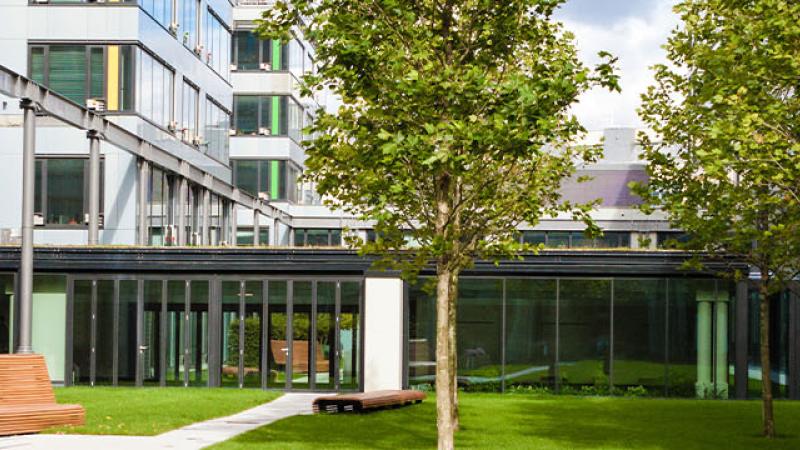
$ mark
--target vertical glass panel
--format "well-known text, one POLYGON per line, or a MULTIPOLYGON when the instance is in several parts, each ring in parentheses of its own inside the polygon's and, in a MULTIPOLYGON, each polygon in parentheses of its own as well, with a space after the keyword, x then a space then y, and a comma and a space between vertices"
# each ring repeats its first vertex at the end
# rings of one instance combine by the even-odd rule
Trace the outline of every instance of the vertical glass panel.
POLYGON ((258 182, 258 160, 238 160, 234 162, 234 166, 236 182, 236 187, 253 195, 257 195, 259 191, 258 182))
POLYGON ((144 284, 143 307, 143 326, 142 341, 140 346, 144 384, 152 385, 160 383, 162 371, 162 293, 163 285, 161 280, 146 280, 144 284))
POLYGON ((306 229, 306 246, 313 246, 322 247, 329 246, 329 229, 306 229))
POLYGON ((697 290, 702 290, 704 281, 707 289, 713 289, 713 280, 710 284, 705 280, 677 279, 668 279, 668 292, 669 296, 668 313, 669 324, 667 337, 668 353, 668 368, 667 379, 669 396, 692 397, 696 395, 695 384, 697 377, 697 290))
POLYGON ((123 280, 119 282, 119 306, 118 329, 118 384, 125 385, 131 385, 135 383, 136 379, 136 366, 137 344, 136 340, 137 306, 138 282, 134 280, 123 280))
POLYGON ((570 246, 573 248, 591 248, 595 245, 593 239, 588 237, 584 232, 571 232, 571 242, 570 246))
POLYGON ((73 302, 72 329, 73 338, 72 347, 72 382, 75 384, 88 384, 90 380, 91 328, 91 320, 92 308, 91 304, 92 290, 92 282, 87 280, 78 280, 74 281, 73 302))
POLYGON ((305 240, 306 229, 295 229, 294 232, 294 245, 300 247, 304 246, 306 245, 305 240))
POLYGON ((44 53, 44 47, 31 47, 31 51, 30 55, 31 59, 30 64, 31 69, 30 74, 30 78, 35 81, 41 84, 45 84, 45 79, 44 68, 45 64, 44 53))
POLYGON ((547 232, 547 246, 551 248, 566 248, 570 245, 569 241, 570 233, 568 232, 547 232))
POLYGON ((43 214, 42 195, 43 191, 42 184, 42 180, 43 174, 42 174, 44 163, 41 159, 35 161, 35 173, 34 196, 34 213, 43 214))
POLYGON ((297 388, 301 388, 308 387, 309 382, 310 350, 309 342, 310 338, 311 307, 312 301, 312 283, 309 281, 298 281, 294 283, 293 291, 292 342, 292 354, 291 358, 292 362, 292 387, 297 388))
POLYGON ((583 386, 594 386, 599 389, 607 389, 609 380, 610 336, 610 280, 588 280, 562 279, 560 283, 559 340, 559 374, 563 388, 579 388, 583 386))
POLYGON ((189 385, 204 386, 208 384, 208 345, 209 341, 208 326, 209 304, 209 281, 191 281, 191 304, 187 332, 189 332, 189 352, 188 356, 189 376, 189 385))
POLYGON ((47 167, 47 224, 68 225, 79 225, 84 222, 84 168, 87 160, 81 159, 49 159, 46 161, 47 167))
POLYGON ((237 70, 259 70, 259 57, 258 53, 259 49, 258 40, 253 32, 248 30, 244 31, 236 31, 235 33, 237 57, 237 70))
POLYGON ((546 241, 546 232, 542 231, 522 231, 522 242, 526 244, 535 245, 544 244, 546 241))
POLYGON ((96 328, 96 360, 95 383, 100 384, 112 384, 113 376, 114 340, 114 282, 109 280, 99 280, 97 283, 97 312, 95 324, 96 328))
MULTIPOLYGON (((425 279, 418 284, 410 287, 409 298, 409 358, 408 379, 410 385, 420 387, 426 385, 430 386, 434 384, 435 376, 436 319, 435 296, 424 289, 425 279)), ((460 334, 460 328, 456 333, 460 334)))
POLYGON ((222 281, 222 331, 221 335, 222 341, 222 355, 221 359, 222 363, 221 371, 222 369, 221 384, 224 386, 238 386, 239 360, 239 326, 240 304, 240 281, 222 281))
POLYGON ((284 387, 286 382, 286 368, 288 353, 287 330, 287 282, 283 281, 269 281, 268 286, 268 313, 269 317, 268 324, 269 348, 268 371, 267 383, 269 387, 284 387))
POLYGON ((105 76, 104 49, 101 47, 90 47, 90 72, 89 76, 90 84, 90 89, 89 98, 104 98, 104 84, 105 76))
POLYGON ((260 125, 258 120, 259 106, 259 97, 251 95, 236 95, 234 117, 235 115, 235 128, 238 135, 254 135, 258 134, 260 125))
POLYGON ((334 368, 335 350, 334 346, 335 340, 335 306, 336 282, 317 282, 317 291, 316 332, 314 340, 315 387, 319 389, 332 389, 334 385, 334 379, 332 375, 334 368))
POLYGON ((330 232, 330 245, 335 247, 340 246, 342 246, 342 231, 339 229, 331 229, 330 232))
POLYGON ((515 279, 511 278, 506 280, 506 331, 506 355, 505 378, 506 388, 517 386, 540 386, 553 387, 556 376, 556 355, 555 346, 556 324, 556 281, 552 279, 515 279))
POLYGON ((10 353, 13 348, 13 324, 14 282, 14 275, 0 275, 0 353, 10 353))
POLYGON ((243 374, 245 387, 261 387, 261 374, 263 347, 262 317, 263 313, 263 306, 262 283, 259 281, 246 281, 244 288, 244 308, 245 306, 243 360, 244 372, 243 374))
POLYGON ((49 80, 48 87, 69 99, 83 106, 86 96, 86 77, 87 69, 86 52, 84 46, 70 45, 54 45, 49 47, 49 80))
POLYGON ((360 294, 360 282, 341 282, 339 330, 338 342, 339 348, 339 370, 340 390, 354 390, 359 388, 359 366, 361 358, 360 351, 361 334, 360 323, 360 308, 359 304, 360 294))
POLYGON ((185 282, 180 280, 169 280, 167 286, 167 325, 166 346, 167 350, 166 357, 166 381, 167 385, 184 385, 184 369, 185 344, 186 340, 185 335, 186 330, 184 316, 186 304, 186 289, 185 282))
POLYGON ((458 382, 468 391, 497 391, 501 390, 502 372, 502 280, 488 279, 462 279, 459 283, 459 293, 457 315, 458 382))
POLYGON ((119 109, 126 111, 134 110, 133 99, 134 73, 133 46, 127 45, 121 45, 120 50, 119 73, 120 77, 119 90, 119 109))
POLYGON ((643 387, 652 395, 660 396, 665 394, 666 308, 665 280, 646 279, 636 280, 619 279, 614 281, 614 351, 613 382, 616 388, 643 387))

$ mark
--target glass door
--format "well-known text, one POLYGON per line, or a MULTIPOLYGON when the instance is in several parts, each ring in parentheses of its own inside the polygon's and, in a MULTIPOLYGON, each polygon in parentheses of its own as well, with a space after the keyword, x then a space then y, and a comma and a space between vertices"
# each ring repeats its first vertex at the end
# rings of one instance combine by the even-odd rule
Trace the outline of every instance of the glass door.
POLYGON ((267 334, 268 338, 267 375, 267 387, 278 388, 289 388, 287 373, 288 369, 287 364, 289 356, 288 339, 288 310, 287 306, 288 286, 288 281, 274 281, 270 280, 267 284, 267 302, 267 334))
POLYGON ((340 299, 339 314, 337 318, 337 345, 338 349, 337 362, 337 390, 357 390, 359 386, 361 353, 361 316, 360 312, 361 284, 357 282, 340 282, 340 299))
POLYGON ((291 387, 295 389, 304 389, 309 387, 309 381, 311 361, 311 344, 312 290, 312 281, 294 281, 293 286, 293 291, 291 315, 291 341, 289 345, 289 357, 291 364, 289 368, 291 375, 291 387))
POLYGON ((264 353, 263 313, 264 306, 263 295, 263 283, 259 281, 245 281, 243 292, 243 313, 242 342, 242 359, 241 363, 243 380, 242 385, 246 387, 262 387, 262 368, 264 364, 263 357, 264 353))
POLYGON ((338 282, 317 282, 315 315, 313 347, 313 376, 314 384, 313 389, 330 390, 334 389, 334 365, 336 350, 335 342, 336 330, 336 294, 338 282))
POLYGON ((141 383, 145 385, 164 385, 165 348, 162 344, 161 338, 164 334, 165 326, 164 319, 166 315, 164 299, 166 293, 164 281, 159 280, 145 280, 143 284, 144 288, 142 310, 141 308, 142 320, 141 342, 138 349, 140 361, 140 373, 141 383))
POLYGON ((239 357, 240 349, 239 345, 240 325, 240 307, 241 281, 222 281, 221 326, 222 326, 221 337, 221 376, 220 378, 222 386, 240 386, 239 375, 239 357))

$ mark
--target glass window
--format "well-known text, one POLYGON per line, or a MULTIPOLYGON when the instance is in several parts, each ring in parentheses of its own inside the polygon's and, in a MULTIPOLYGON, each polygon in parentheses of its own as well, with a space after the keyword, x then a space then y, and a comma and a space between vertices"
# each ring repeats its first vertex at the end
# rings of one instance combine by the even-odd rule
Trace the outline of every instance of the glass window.
POLYGON ((457 322, 459 330, 457 334, 457 360, 458 382, 466 391, 500 391, 503 376, 502 357, 502 323, 503 295, 502 280, 492 279, 462 279, 459 284, 459 293, 457 315, 457 322))
POLYGON ((137 304, 138 282, 134 280, 123 280, 119 282, 119 287, 118 350, 118 384, 135 385, 136 377, 137 339, 136 327, 137 321, 137 304))
MULTIPOLYGON (((237 227, 237 245, 242 246, 250 246, 254 245, 254 230, 250 227, 237 227)), ((267 246, 269 242, 269 230, 267 227, 261 226, 259 230, 259 246, 267 246)))
POLYGON ((288 96, 266 96, 243 95, 234 97, 234 129, 237 135, 288 136, 300 143, 303 126, 303 108, 292 98, 288 96))
POLYGON ((311 352, 310 345, 312 293, 312 282, 308 281, 294 281, 293 286, 292 313, 292 333, 291 354, 292 386, 296 388, 299 387, 307 387, 309 383, 309 371, 311 352))
POLYGON ((688 397, 694 397, 696 393, 695 383, 697 379, 697 291, 703 289, 704 285, 708 289, 713 289, 713 281, 684 279, 668 279, 668 312, 669 322, 667 331, 668 359, 668 368, 667 379, 669 396, 688 397))
POLYGON ((198 116, 197 112, 199 100, 199 90, 184 80, 182 84, 181 107, 181 136, 184 141, 191 143, 198 133, 198 116))
POLYGON ((215 71, 226 80, 229 79, 231 38, 231 33, 223 24, 221 20, 213 13, 211 9, 207 9, 206 13, 204 43, 206 54, 206 63, 215 71))
POLYGON ((521 233, 521 238, 523 243, 533 245, 545 244, 546 240, 546 232, 540 231, 530 231, 526 230, 521 233))
POLYGON ((610 353, 611 348, 610 336, 611 284, 610 280, 588 280, 562 279, 560 283, 559 314, 559 373, 561 385, 567 388, 579 388, 583 386, 594 386, 602 390, 609 387, 610 353))
POLYGON ((542 386, 553 387, 556 376, 556 348, 555 344, 556 326, 556 295, 557 283, 552 279, 507 279, 506 284, 506 365, 505 372, 506 388, 517 386, 542 386))
POLYGON ((313 353, 315 389, 334 389, 334 367, 335 353, 334 344, 335 340, 336 296, 336 282, 317 282, 316 329, 313 353))
POLYGON ((234 127, 238 135, 245 135, 268 134, 265 130, 260 128, 259 113, 259 109, 260 97, 251 95, 234 96, 234 127))
MULTIPOLYGON (((85 215, 89 209, 88 177, 89 165, 87 158, 42 158, 37 160, 35 167, 36 174, 35 181, 35 213, 42 217, 42 225, 85 226, 85 215)), ((100 210, 101 216, 103 212, 102 194, 104 183, 103 178, 104 164, 102 159, 100 170, 101 175, 100 186, 101 193, 100 210)))
POLYGON ((137 92, 139 106, 138 110, 144 117, 165 128, 169 127, 172 120, 172 103, 174 96, 174 73, 146 51, 139 49, 138 53, 140 66, 139 70, 142 88, 137 92))
POLYGON ((283 388, 286 384, 288 351, 287 324, 287 281, 268 281, 268 327, 269 345, 268 372, 267 383, 268 387, 276 387, 283 388))
POLYGON ((259 53, 261 46, 257 37, 251 30, 241 30, 234 33, 236 60, 236 70, 259 70, 261 62, 259 53))
POLYGON ((334 246, 341 246, 341 229, 324 229, 302 228, 298 228, 294 230, 294 245, 298 247, 307 246, 321 247, 334 246))
POLYGON ((570 232, 547 232, 547 246, 550 248, 568 248, 570 245, 570 232))
POLYGON ((172 0, 146 0, 140 3, 142 8, 164 27, 170 27, 172 19, 172 0))
POLYGON ((76 103, 83 105, 87 97, 86 92, 87 66, 86 47, 77 45, 61 45, 57 46, 50 46, 48 62, 49 70, 47 78, 47 83, 50 88, 76 103))
POLYGON ((640 386, 645 388, 649 393, 660 396, 665 394, 666 330, 666 280, 645 279, 637 280, 616 279, 614 283, 614 347, 613 382, 616 387, 623 389, 640 386))
POLYGON ((360 308, 359 304, 360 296, 360 282, 342 282, 340 289, 340 298, 339 341, 339 363, 340 389, 347 390, 358 388, 360 355, 360 308))
POLYGON ((232 161, 234 176, 234 183, 237 187, 263 199, 296 201, 297 178, 300 174, 299 170, 286 160, 260 160, 240 159, 232 161))
POLYGON ((206 101, 205 130, 206 153, 213 158, 224 163, 228 163, 229 151, 229 139, 230 117, 229 113, 224 110, 207 96, 206 101))
POLYGON ((181 0, 181 17, 180 24, 183 30, 182 39, 183 44, 193 50, 198 43, 198 28, 197 19, 200 2, 199 0, 181 0))

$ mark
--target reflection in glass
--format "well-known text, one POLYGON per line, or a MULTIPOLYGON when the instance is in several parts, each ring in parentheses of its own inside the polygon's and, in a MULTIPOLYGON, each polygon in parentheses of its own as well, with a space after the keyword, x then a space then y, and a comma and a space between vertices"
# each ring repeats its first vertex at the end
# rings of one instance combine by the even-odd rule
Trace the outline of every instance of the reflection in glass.
POLYGON ((704 286, 713 290, 714 280, 668 279, 668 289, 669 297, 668 310, 669 324, 667 337, 668 343, 668 368, 667 379, 669 396, 688 397, 694 397, 696 393, 695 384, 697 377, 697 291, 704 286))
POLYGON ((513 386, 542 386, 553 387, 556 376, 556 349, 555 345, 556 323, 556 296, 557 282, 552 279, 508 279, 506 289, 506 357, 505 380, 506 389, 513 386))
MULTIPOLYGON (((422 288, 423 282, 410 287, 409 314, 409 332, 408 347, 409 373, 408 377, 410 386, 420 386, 434 383, 435 377, 436 318, 435 297, 422 288)), ((457 328, 457 334, 461 333, 461 327, 457 328)))
POLYGON ((559 373, 562 386, 578 387, 589 385, 602 389, 608 387, 609 379, 610 333, 610 310, 611 284, 610 280, 594 280, 562 279, 560 283, 559 352, 559 373))
POLYGON ((0 353, 9 353, 13 346, 13 313, 14 291, 14 275, 0 275, 0 353))
POLYGON ((88 384, 90 380, 91 328, 91 318, 92 308, 91 304, 92 290, 92 282, 87 280, 76 280, 74 283, 73 300, 72 333, 73 331, 72 354, 72 382, 75 384, 88 384))
POLYGON ((268 312, 269 316, 268 325, 268 335, 270 340, 268 366, 269 371, 267 381, 268 387, 284 387, 286 382, 286 367, 288 356, 287 329, 287 282, 283 281, 269 281, 268 286, 268 312))
POLYGON ((221 384, 224 386, 239 386, 239 381, 238 377, 239 369, 239 325, 240 281, 222 281, 222 331, 221 335, 222 341, 221 349, 222 351, 221 384))
POLYGON ((188 359, 189 385, 203 386, 208 384, 208 346, 209 338, 208 334, 209 294, 208 281, 192 281, 190 285, 191 289, 191 307, 188 319, 189 345, 188 359))
POLYGON ((186 340, 185 335, 185 325, 184 316, 186 305, 186 282, 178 280, 171 280, 167 282, 167 314, 166 321, 167 325, 166 380, 166 385, 185 385, 184 377, 185 345, 186 340))
POLYGON ((97 313, 95 322, 96 326, 95 377, 95 383, 100 384, 111 384, 113 379, 114 337, 114 282, 109 280, 97 280, 97 313))
POLYGON ((666 281, 653 279, 616 279, 614 283, 614 349, 613 382, 616 388, 624 388, 641 386, 654 395, 663 395, 665 390, 666 288, 666 281))
POLYGON ((459 294, 457 314, 457 322, 460 329, 457 334, 458 382, 465 390, 496 391, 501 390, 502 372, 502 280, 494 279, 462 279, 459 284, 459 294))
POLYGON ((336 282, 317 282, 317 291, 316 334, 314 341, 315 385, 317 389, 333 389, 334 381, 331 375, 334 368, 335 353, 333 349, 335 328, 335 304, 336 282))
POLYGON ((292 387, 307 387, 309 383, 310 349, 309 347, 312 294, 312 282, 308 281, 295 281, 293 285, 292 324, 291 365, 292 375, 292 387))
POLYGON ((137 313, 137 304, 138 282, 134 280, 121 280, 119 283, 119 307, 118 330, 118 384, 124 384, 131 385, 135 383, 136 377, 136 360, 137 350, 136 335, 137 313))
POLYGON ((339 365, 340 389, 349 390, 354 390, 358 388, 360 352, 360 308, 359 304, 360 294, 360 284, 356 282, 341 282, 341 288, 340 299, 341 307, 340 311, 338 343, 339 347, 339 365))
POLYGON ((143 382, 147 385, 159 385, 163 376, 162 353, 162 328, 163 318, 162 311, 163 283, 159 280, 144 280, 142 342, 140 346, 143 382))
POLYGON ((262 322, 263 306, 262 281, 246 281, 244 285, 244 308, 245 306, 243 360, 244 372, 243 374, 245 387, 261 387, 261 374, 263 347, 263 339, 262 322))

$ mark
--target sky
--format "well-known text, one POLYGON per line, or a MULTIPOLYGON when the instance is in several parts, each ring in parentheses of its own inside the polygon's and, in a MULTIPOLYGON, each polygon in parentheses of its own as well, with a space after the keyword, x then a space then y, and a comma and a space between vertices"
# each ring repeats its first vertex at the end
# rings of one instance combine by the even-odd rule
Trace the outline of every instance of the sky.
POLYGON ((601 89, 595 89, 584 94, 573 111, 589 131, 601 130, 608 127, 638 127, 642 125, 636 111, 640 103, 640 96, 653 81, 651 66, 665 61, 665 52, 661 47, 678 23, 678 18, 671 10, 677 0, 568 0, 556 15, 575 36, 581 59, 587 64, 594 65, 598 60, 597 53, 604 49, 620 59, 618 63, 622 93, 613 94, 601 89))

